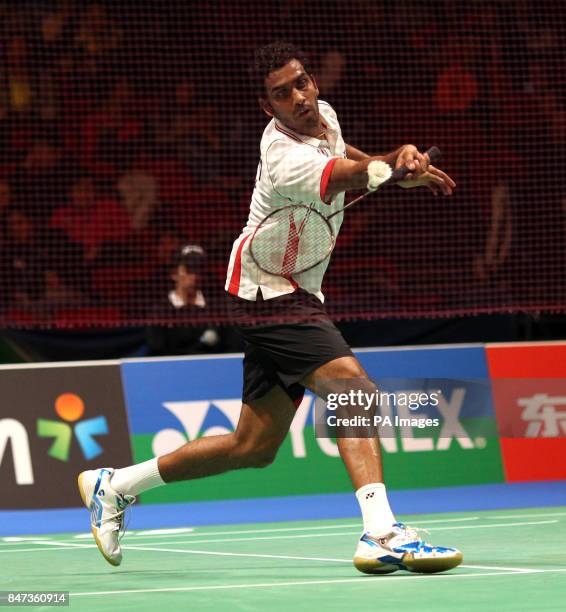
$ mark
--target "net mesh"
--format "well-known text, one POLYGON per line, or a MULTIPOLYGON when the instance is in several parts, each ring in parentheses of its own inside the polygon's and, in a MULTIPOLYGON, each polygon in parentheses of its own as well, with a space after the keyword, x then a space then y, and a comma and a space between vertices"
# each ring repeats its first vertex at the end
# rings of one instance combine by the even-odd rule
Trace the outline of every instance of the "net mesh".
MULTIPOLYGON (((442 167, 457 181, 457 192, 451 199, 434 198, 425 190, 392 189, 378 199, 369 198, 348 211, 324 284, 329 312, 337 319, 519 311, 563 311, 565 302, 565 196, 561 154, 566 140, 565 59, 565 13, 547 0, 422 2, 358 0, 348 2, 287 0, 133 2, 31 1, 0 4, 0 196, 1 232, 0 323, 5 327, 63 327, 180 322, 167 300, 175 281, 176 256, 183 244, 199 244, 207 253, 197 279, 207 301, 199 316, 215 323, 225 322, 223 287, 230 248, 246 219, 259 155, 259 141, 266 122, 244 76, 253 48, 275 39, 291 39, 313 58, 320 96, 335 107, 347 142, 369 153, 382 153, 409 141, 424 149, 434 144, 443 152, 442 167)), ((188 308, 184 322, 193 320, 195 310, 188 308)))

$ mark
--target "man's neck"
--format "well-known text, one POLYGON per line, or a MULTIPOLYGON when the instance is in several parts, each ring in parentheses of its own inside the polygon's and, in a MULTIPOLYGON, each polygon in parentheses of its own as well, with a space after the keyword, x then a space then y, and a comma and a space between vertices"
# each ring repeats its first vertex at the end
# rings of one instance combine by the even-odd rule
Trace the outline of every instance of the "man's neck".
POLYGON ((308 129, 307 131, 300 131, 294 130, 296 133, 320 140, 327 140, 326 131, 328 126, 321 121, 323 120, 319 120, 318 125, 308 129))
POLYGON ((318 126, 312 128, 307 135, 314 138, 321 140, 325 140, 326 138, 325 125, 324 127, 320 121, 318 125, 318 126))

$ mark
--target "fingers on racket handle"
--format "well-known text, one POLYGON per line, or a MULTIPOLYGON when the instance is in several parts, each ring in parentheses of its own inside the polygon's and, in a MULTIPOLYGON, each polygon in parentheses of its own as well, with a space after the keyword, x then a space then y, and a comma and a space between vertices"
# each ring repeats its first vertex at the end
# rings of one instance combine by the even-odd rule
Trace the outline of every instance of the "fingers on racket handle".
MULTIPOLYGON (((402 180, 405 176, 411 172, 405 165, 395 170, 391 175, 390 182, 397 182, 402 180)), ((431 163, 434 163, 440 159, 441 153, 438 147, 433 146, 425 152, 429 157, 431 163)))

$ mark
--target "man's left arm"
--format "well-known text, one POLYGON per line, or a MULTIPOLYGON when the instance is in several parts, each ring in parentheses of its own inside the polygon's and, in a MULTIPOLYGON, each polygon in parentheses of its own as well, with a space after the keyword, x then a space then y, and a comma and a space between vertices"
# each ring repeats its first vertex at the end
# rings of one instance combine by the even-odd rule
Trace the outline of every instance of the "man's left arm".
POLYGON ((346 157, 354 161, 360 161, 371 156, 354 147, 348 144, 345 144, 346 153, 346 157))
MULTIPOLYGON (((400 147, 389 153, 382 155, 377 158, 387 163, 394 169, 406 166, 410 171, 403 181, 397 183, 400 187, 407 188, 426 186, 436 195, 440 192, 447 196, 451 194, 456 185, 454 181, 444 172, 431 164, 428 155, 421 154, 414 145, 407 144, 400 147)), ((369 160, 371 156, 349 144, 345 144, 346 158, 355 162, 369 160)))

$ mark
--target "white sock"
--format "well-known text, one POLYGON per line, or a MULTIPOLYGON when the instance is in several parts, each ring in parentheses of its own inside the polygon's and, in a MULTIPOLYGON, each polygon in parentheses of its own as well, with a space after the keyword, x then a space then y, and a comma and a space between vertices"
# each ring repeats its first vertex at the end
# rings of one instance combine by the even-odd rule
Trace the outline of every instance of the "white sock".
POLYGON ((118 492, 123 494, 136 495, 143 492, 161 485, 166 484, 159 473, 158 464, 158 457, 144 462, 128 467, 115 470, 110 481, 113 488, 118 492))
POLYGON ((389 505, 385 485, 382 483, 372 483, 362 487, 355 492, 361 509, 364 526, 364 532, 369 532, 375 535, 384 535, 390 532, 392 526, 396 521, 395 517, 389 505))

